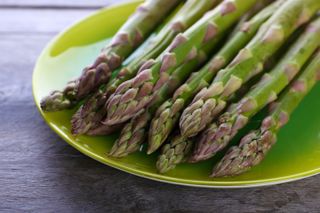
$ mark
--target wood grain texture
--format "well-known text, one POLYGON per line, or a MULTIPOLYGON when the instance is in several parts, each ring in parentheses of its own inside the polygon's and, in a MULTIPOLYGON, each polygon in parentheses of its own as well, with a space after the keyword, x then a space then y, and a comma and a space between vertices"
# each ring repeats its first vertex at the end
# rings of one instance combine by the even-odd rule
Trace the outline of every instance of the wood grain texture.
POLYGON ((37 11, 28 9, 10 10, 0 10, 0 17, 5 14, 5 21, 0 19, 0 48, 1 52, 0 63, 1 70, 0 83, 0 212, 137 212, 185 212, 246 212, 250 213, 259 212, 319 212, 320 182, 320 175, 308 179, 291 183, 261 188, 229 190, 207 189, 176 186, 143 179, 117 170, 99 163, 83 155, 61 140, 44 122, 38 112, 33 102, 31 85, 32 71, 37 57, 45 45, 57 32, 79 18, 92 12, 92 10, 41 10, 37 11), (19 14, 23 14, 23 19, 15 17, 19 14), (55 14, 55 20, 48 18, 55 14), (40 18, 32 17, 36 14, 40 18))
POLYGON ((94 12, 96 10, 71 10, 73 9, 65 10, 58 10, 58 16, 57 14, 57 10, 51 9, 44 9, 40 10, 36 9, 27 9, 29 10, 18 8, 20 9, 10 9, 0 10, 1 14, 0 17, 0 34, 7 34, 16 35, 27 34, 31 35, 40 34, 45 34, 54 35, 56 34, 71 24, 80 19, 81 19, 94 12))
POLYGON ((125 2, 130 0, 66 0, 33 0, 1 0, 0 3, 0 8, 45 8, 68 9, 72 8, 77 9, 85 9, 105 7, 115 3, 120 3, 125 2))

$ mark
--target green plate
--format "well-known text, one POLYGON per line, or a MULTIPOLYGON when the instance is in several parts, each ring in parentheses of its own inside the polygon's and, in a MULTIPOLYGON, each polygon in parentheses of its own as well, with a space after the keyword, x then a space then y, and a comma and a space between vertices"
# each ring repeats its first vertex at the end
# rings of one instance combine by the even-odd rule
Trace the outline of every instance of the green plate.
POLYGON ((205 187, 245 187, 275 184, 299 179, 319 173, 320 169, 320 118, 319 114, 320 104, 320 84, 316 87, 297 109, 288 125, 280 132, 278 141, 262 164, 247 173, 237 177, 227 178, 208 178, 212 167, 217 159, 210 160, 196 164, 183 164, 165 175, 158 174, 155 168, 156 154, 148 156, 142 151, 121 159, 111 159, 106 154, 110 149, 117 136, 99 137, 91 137, 85 136, 75 137, 70 134, 70 119, 74 110, 44 114, 39 107, 40 100, 52 90, 62 88, 69 79, 78 76, 83 67, 91 63, 98 54, 100 50, 109 40, 138 5, 138 1, 101 10, 77 23, 56 37, 44 50, 38 60, 33 75, 33 91, 36 104, 45 120, 52 129, 66 141, 81 152, 105 164, 142 177, 160 181, 178 184, 205 187))

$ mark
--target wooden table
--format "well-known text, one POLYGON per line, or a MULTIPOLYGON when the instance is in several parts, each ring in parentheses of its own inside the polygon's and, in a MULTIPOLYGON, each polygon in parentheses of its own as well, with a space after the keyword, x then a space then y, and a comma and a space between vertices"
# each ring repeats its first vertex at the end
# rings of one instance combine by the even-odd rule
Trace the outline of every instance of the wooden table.
POLYGON ((304 180, 275 186, 260 188, 225 190, 195 188, 171 185, 148 180, 125 173, 99 163, 83 155, 60 139, 45 123, 39 114, 33 101, 31 80, 33 68, 37 57, 48 41, 61 30, 75 21, 93 12, 98 8, 125 0, 57 0, 53 1, 45 0, 0 0, 0 65, 1 69, 0 82, 0 212, 173 212, 302 212, 319 212, 320 202, 320 175, 304 180))

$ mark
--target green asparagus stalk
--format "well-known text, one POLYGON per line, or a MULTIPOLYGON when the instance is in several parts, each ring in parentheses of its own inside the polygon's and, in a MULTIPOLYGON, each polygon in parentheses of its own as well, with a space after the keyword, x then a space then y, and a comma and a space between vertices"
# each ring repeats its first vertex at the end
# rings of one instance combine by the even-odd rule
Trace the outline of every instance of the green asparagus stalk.
POLYGON ((207 159, 211 157, 224 148, 228 143, 236 134, 236 133, 248 123, 249 119, 265 106, 276 99, 278 94, 286 87, 320 44, 319 35, 320 37, 320 17, 317 20, 313 21, 299 38, 292 46, 286 54, 271 72, 264 75, 259 83, 253 87, 253 89, 238 102, 230 106, 230 108, 223 114, 219 117, 218 121, 211 124, 200 136, 200 140, 196 145, 195 149, 190 159, 190 162, 195 162, 207 159))
POLYGON ((316 0, 288 0, 281 6, 267 22, 262 25, 257 34, 246 47, 242 49, 232 62, 223 70, 221 70, 210 86, 202 89, 195 97, 190 105, 183 112, 180 119, 180 127, 182 135, 186 137, 190 137, 195 135, 205 128, 214 119, 218 112, 222 111, 225 107, 227 98, 239 89, 241 85, 257 74, 263 71, 263 65, 269 57, 273 55, 296 29, 303 23, 309 20, 312 16, 320 7, 320 1, 316 0))
POLYGON ((270 5, 248 21, 242 24, 238 32, 233 35, 233 36, 211 60, 207 65, 197 72, 193 73, 187 82, 185 83, 174 93, 173 98, 169 99, 160 106, 151 122, 151 126, 149 132, 148 149, 148 153, 151 153, 158 149, 167 138, 177 123, 184 108, 188 105, 195 94, 205 87, 208 86, 218 71, 229 63, 238 52, 241 49, 246 45, 255 34, 261 25, 271 16, 282 1, 279 1, 270 5))
POLYGON ((270 105, 271 111, 267 117, 262 122, 260 129, 253 131, 241 139, 240 145, 231 147, 223 158, 214 168, 211 176, 213 177, 232 176, 241 174, 247 171, 261 162, 277 140, 277 134, 282 127, 289 121, 289 118, 295 109, 303 99, 310 91, 317 82, 317 77, 320 73, 320 50, 314 56, 302 73, 281 96, 278 101, 270 105))
MULTIPOLYGON (((258 0, 256 4, 246 13, 241 17, 240 18, 238 22, 234 27, 232 31, 228 36, 228 40, 229 40, 235 36, 238 32, 242 30, 244 24, 250 20, 259 13, 263 10, 270 6, 271 5, 276 3, 274 2, 280 2, 276 4, 278 4, 278 8, 285 0, 258 0)), ((273 6, 273 14, 277 7, 273 6)), ((271 10, 270 8, 269 10, 271 10)))
POLYGON ((123 157, 138 150, 145 138, 148 126, 151 119, 156 110, 169 96, 189 75, 192 70, 194 69, 205 60, 207 54, 201 53, 198 57, 187 62, 179 67, 168 80, 166 84, 165 84, 160 88, 152 102, 149 105, 142 113, 137 115, 130 120, 127 124, 125 124, 118 139, 115 143, 110 152, 109 155, 115 157, 123 157))
POLYGON ((91 92, 95 90, 100 85, 107 82, 111 75, 112 71, 119 67, 122 63, 124 59, 128 57, 134 49, 140 45, 159 23, 163 20, 165 16, 181 2, 181 0, 149 0, 139 6, 137 10, 120 29, 110 43, 104 48, 99 56, 93 64, 85 68, 84 69, 80 77, 75 80, 68 82, 65 88, 61 91, 56 90, 51 93, 41 101, 41 108, 45 111, 57 111, 73 107, 74 106, 91 92))
POLYGON ((134 78, 121 84, 107 102, 108 112, 105 122, 110 125, 125 122, 140 112, 152 99, 157 90, 165 83, 175 69, 179 66, 186 60, 194 58, 202 46, 204 46, 209 42, 216 39, 216 37, 224 32, 237 21, 237 19, 253 6, 256 1, 254 0, 225 0, 217 7, 209 12, 190 28, 185 32, 176 36, 170 45, 154 63, 150 68, 143 70, 134 78))
MULTIPOLYGON (((103 107, 111 94, 113 94, 116 89, 121 83, 134 77, 142 64, 151 59, 157 57, 164 51, 174 38, 178 34, 184 31, 197 21, 206 12, 215 6, 220 0, 188 0, 171 20, 163 28, 155 37, 150 40, 142 52, 128 65, 120 70, 120 71, 115 78, 110 80, 107 85, 102 86, 77 112, 72 119, 72 132, 75 134, 83 134, 102 120, 102 118, 106 116, 107 108, 103 107)), ((142 69, 149 67, 148 63, 142 69)))
POLYGON ((186 161, 189 154, 191 153, 193 145, 193 141, 191 139, 185 138, 180 135, 177 135, 172 138, 170 143, 164 145, 163 147, 156 163, 156 166, 159 173, 165 173, 175 168, 177 164, 179 164, 186 161))

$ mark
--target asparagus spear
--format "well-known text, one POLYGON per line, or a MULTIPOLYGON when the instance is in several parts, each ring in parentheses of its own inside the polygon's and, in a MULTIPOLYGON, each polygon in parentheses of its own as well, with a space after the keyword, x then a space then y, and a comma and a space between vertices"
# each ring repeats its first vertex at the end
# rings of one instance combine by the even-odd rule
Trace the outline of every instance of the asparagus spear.
MULTIPOLYGON (((171 42, 177 34, 184 31, 197 21, 204 13, 216 5, 221 0, 188 0, 172 19, 163 28, 154 38, 150 40, 145 48, 138 57, 137 57, 128 65, 120 70, 120 71, 115 78, 110 80, 107 85, 102 86, 77 112, 72 119, 72 132, 75 134, 85 134, 92 126, 96 126, 106 114, 107 108, 104 108, 105 102, 121 83, 134 77, 142 64, 150 59, 157 57, 171 42)), ((146 68, 145 65, 142 69, 146 68)), ((147 67, 149 66, 147 62, 147 67)))
POLYGON ((134 78, 121 84, 107 102, 108 109, 107 118, 105 122, 110 125, 124 122, 139 113, 152 99, 153 95, 166 81, 169 78, 173 71, 187 59, 194 58, 201 47, 206 45, 210 40, 215 40, 218 35, 224 32, 229 27, 254 4, 256 0, 225 0, 217 7, 208 13, 184 33, 177 36, 170 45, 154 63, 150 68, 143 70, 134 78))
POLYGON ((190 154, 192 150, 193 145, 193 141, 191 139, 185 138, 180 135, 175 135, 177 136, 174 136, 170 143, 164 145, 156 163, 156 166, 159 173, 165 173, 175 168, 176 165, 181 163, 187 160, 188 154, 190 154))
POLYGON ((262 25, 257 34, 246 47, 242 49, 232 62, 228 65, 226 69, 221 70, 210 86, 202 89, 195 97, 190 105, 184 111, 181 116, 180 123, 181 134, 186 137, 190 137, 195 135, 205 128, 214 118, 218 112, 225 108, 226 104, 226 99, 241 87, 241 85, 247 81, 252 77, 263 70, 263 64, 270 56, 276 52, 298 26, 307 21, 320 7, 320 1, 314 0, 288 0, 281 6, 267 22, 262 25))
POLYGON ((167 14, 181 2, 181 0, 149 0, 139 6, 137 10, 119 30, 111 42, 104 48, 99 56, 93 64, 85 68, 84 69, 80 77, 75 80, 68 82, 65 88, 61 91, 56 90, 51 93, 41 101, 41 108, 45 111, 57 111, 73 107, 81 100, 100 85, 107 82, 109 79, 112 71, 120 66, 123 60, 129 56, 134 49, 141 44, 152 31, 163 19, 167 14))
POLYGON ((228 143, 244 125, 246 125, 250 118, 265 106, 276 99, 278 94, 282 91, 299 71, 306 61, 320 44, 319 35, 320 37, 320 18, 311 23, 304 32, 272 71, 264 75, 259 83, 246 95, 238 102, 230 106, 229 110, 219 117, 218 122, 213 123, 200 135, 200 140, 196 145, 195 149, 190 159, 190 162, 195 162, 207 159, 211 157, 216 153, 225 147, 228 143))
POLYGON ((185 83, 174 93, 173 98, 169 99, 160 106, 151 122, 151 126, 149 132, 149 138, 148 153, 151 153, 158 149, 167 138, 177 123, 183 110, 187 104, 189 104, 194 95, 203 88, 209 85, 213 78, 219 70, 229 63, 239 50, 245 46, 255 34, 262 23, 267 20, 281 3, 283 1, 279 1, 272 4, 260 12, 250 20, 244 23, 237 33, 235 33, 222 49, 215 55, 207 65, 197 72, 193 73, 187 82, 185 83))
POLYGON ((118 139, 115 143, 110 152, 109 155, 115 157, 123 157, 138 150, 144 139, 146 135, 147 128, 150 121, 157 108, 167 99, 171 92, 173 92, 188 76, 190 72, 206 58, 205 54, 200 54, 197 58, 193 59, 179 67, 168 80, 166 84, 161 87, 157 93, 154 99, 145 110, 141 114, 137 115, 130 120, 127 124, 125 124, 118 139))
POLYGON ((247 171, 254 166, 258 165, 261 162, 277 140, 277 134, 282 127, 287 123, 291 114, 303 99, 310 91, 316 83, 317 74, 320 75, 320 50, 314 56, 302 73, 281 96, 278 101, 270 105, 271 111, 267 117, 262 122, 260 129, 253 131, 241 139, 240 145, 231 147, 223 158, 214 168, 211 176, 213 177, 232 176, 241 174, 247 171))

